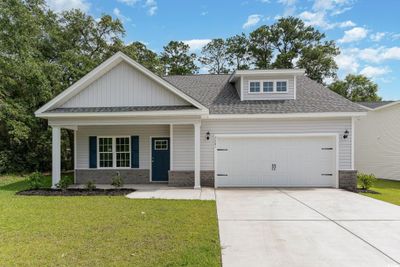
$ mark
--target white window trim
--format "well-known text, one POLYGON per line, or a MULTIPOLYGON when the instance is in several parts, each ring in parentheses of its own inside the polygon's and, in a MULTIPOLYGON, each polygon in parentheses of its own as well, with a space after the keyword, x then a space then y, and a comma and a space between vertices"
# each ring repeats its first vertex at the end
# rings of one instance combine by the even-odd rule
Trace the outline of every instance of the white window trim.
POLYGON ((276 79, 272 80, 249 80, 248 83, 248 94, 288 94, 289 90, 289 80, 285 79, 276 79), (250 83, 252 82, 259 82, 260 86, 260 91, 258 92, 251 92, 250 89, 250 83), (263 83, 266 82, 273 82, 273 91, 269 92, 264 92, 263 87, 263 83), (277 91, 277 82, 286 82, 286 91, 277 91))
MULTIPOLYGON (((131 169, 131 160, 132 162, 131 156, 132 158, 131 151, 131 140, 130 136, 97 136, 97 162, 97 169, 131 169), (117 158, 116 145, 116 138, 128 138, 129 144, 128 146, 129 150, 130 159, 129 160, 129 166, 127 167, 116 167, 117 158), (111 138, 112 140, 112 167, 100 167, 100 159, 99 142, 100 138, 111 138)), ((123 152, 126 153, 128 153, 127 152, 123 152)))

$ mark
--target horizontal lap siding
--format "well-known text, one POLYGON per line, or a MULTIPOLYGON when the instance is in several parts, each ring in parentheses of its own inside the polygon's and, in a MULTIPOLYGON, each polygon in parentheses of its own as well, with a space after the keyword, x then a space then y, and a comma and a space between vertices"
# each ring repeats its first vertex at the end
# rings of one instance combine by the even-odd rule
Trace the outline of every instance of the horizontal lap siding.
MULTIPOLYGON (((271 76, 245 77, 243 79, 243 100, 258 100, 279 99, 293 99, 294 97, 294 77, 292 74, 291 76, 285 75, 269 75, 271 76), (253 81, 264 80, 288 80, 288 92, 286 93, 249 93, 249 81, 253 81)), ((260 86, 260 90, 262 91, 262 83, 260 86)))
POLYGON ((245 120, 206 120, 202 121, 201 134, 201 170, 214 170, 214 152, 215 134, 278 134, 280 133, 285 134, 294 133, 298 134, 305 133, 336 133, 340 134, 339 147, 339 169, 351 169, 351 118, 345 118, 343 119, 330 119, 316 120, 310 119, 306 120, 300 119, 295 120, 285 119, 263 119, 253 120, 249 119, 245 120), (347 139, 343 139, 342 137, 345 130, 349 130, 349 135, 347 139), (204 137, 208 131, 212 134, 210 140, 206 140, 204 137))
POLYGON ((89 136, 139 136, 139 168, 144 169, 150 169, 150 136, 169 137, 169 125, 134 125, 130 126, 79 126, 77 133, 77 169, 85 169, 89 168, 89 136))
POLYGON ((194 125, 174 125, 173 128, 173 170, 194 170, 194 125))
POLYGON ((91 84, 78 94, 62 105, 62 107, 104 107, 127 106, 159 106, 182 105, 188 105, 188 103, 145 75, 136 70, 126 63, 121 63, 100 78, 91 84))

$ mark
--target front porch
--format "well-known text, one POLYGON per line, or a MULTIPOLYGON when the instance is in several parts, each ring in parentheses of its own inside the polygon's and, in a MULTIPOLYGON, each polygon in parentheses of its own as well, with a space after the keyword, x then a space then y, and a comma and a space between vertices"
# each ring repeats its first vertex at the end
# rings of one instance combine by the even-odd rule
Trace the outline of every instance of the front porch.
POLYGON ((202 184, 208 186, 213 186, 214 171, 200 171, 200 130, 201 126, 199 120, 179 121, 130 120, 123 122, 117 122, 112 119, 100 122, 87 119, 70 120, 54 120, 49 123, 52 128, 52 186, 56 187, 61 177, 61 128, 69 129, 74 131, 74 184, 83 185, 90 181, 98 185, 110 185, 114 176, 119 174, 123 179, 126 186, 141 185, 162 184, 174 187, 185 187, 200 188, 202 184))

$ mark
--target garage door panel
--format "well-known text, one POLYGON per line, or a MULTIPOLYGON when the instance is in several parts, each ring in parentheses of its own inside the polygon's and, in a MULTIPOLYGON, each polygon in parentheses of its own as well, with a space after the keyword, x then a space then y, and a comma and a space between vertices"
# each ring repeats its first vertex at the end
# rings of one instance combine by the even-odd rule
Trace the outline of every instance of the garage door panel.
POLYGON ((335 148, 335 139, 332 137, 316 137, 300 137, 280 138, 262 137, 224 138, 218 138, 217 145, 218 145, 216 158, 217 174, 222 174, 225 176, 216 176, 216 186, 335 186, 336 153, 335 148), (218 151, 218 149, 224 149, 224 151, 218 151))

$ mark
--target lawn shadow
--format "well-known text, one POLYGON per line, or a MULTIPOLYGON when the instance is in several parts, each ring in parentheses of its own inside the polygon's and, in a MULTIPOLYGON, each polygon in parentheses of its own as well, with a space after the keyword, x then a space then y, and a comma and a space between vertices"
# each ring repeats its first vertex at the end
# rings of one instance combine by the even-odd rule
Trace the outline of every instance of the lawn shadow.
POLYGON ((7 184, 3 185, 0 186, 0 191, 19 191, 24 190, 28 188, 29 188, 29 186, 27 180, 23 179, 25 180, 22 180, 7 184))

